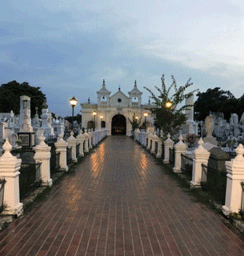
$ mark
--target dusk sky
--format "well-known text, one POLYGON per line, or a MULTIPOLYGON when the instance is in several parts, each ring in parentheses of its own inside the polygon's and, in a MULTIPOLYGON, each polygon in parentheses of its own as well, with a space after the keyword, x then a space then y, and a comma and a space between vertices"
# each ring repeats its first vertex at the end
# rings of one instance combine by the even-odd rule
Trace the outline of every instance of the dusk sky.
POLYGON ((96 104, 96 93, 101 87, 104 78, 107 88, 113 93, 117 92, 119 86, 126 95, 132 88, 136 79, 138 87, 143 93, 143 103, 147 103, 149 94, 143 87, 154 89, 154 85, 161 85, 161 77, 164 73, 167 85, 171 84, 171 75, 174 75, 178 85, 184 85, 188 79, 192 78, 193 85, 191 89, 198 89, 203 92, 210 88, 220 87, 224 90, 230 90, 238 99, 244 92, 244 0, 207 0, 203 1, 189 0, 162 1, 158 0, 147 1, 143 0, 124 1, 100 0, 79 1, 69 0, 42 0, 38 1, 28 0, 10 0, 1 2, 0 53, 0 85, 14 80, 20 83, 27 81, 31 86, 40 86, 42 91, 46 94, 49 110, 60 116, 71 115, 70 98, 75 95, 79 102, 75 109, 75 114, 80 113, 80 103, 86 102, 89 96, 92 102, 96 104))

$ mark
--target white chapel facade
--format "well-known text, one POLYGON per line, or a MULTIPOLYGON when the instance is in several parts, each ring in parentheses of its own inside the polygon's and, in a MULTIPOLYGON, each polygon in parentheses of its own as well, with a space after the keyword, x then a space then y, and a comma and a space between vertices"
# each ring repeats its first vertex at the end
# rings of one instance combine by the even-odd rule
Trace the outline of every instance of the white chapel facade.
POLYGON ((98 130, 103 128, 107 128, 107 135, 113 135, 118 134, 130 136, 131 134, 132 127, 129 119, 132 120, 134 114, 139 120, 141 117, 141 125, 145 125, 146 121, 146 127, 149 127, 153 125, 153 119, 150 114, 150 103, 146 105, 141 105, 141 99, 142 93, 137 87, 136 80, 132 90, 128 94, 129 96, 125 95, 119 88, 117 92, 110 96, 111 92, 107 89, 105 84, 105 80, 103 80, 102 88, 97 92, 97 104, 91 104, 89 98, 87 103, 81 103, 82 111, 81 109, 82 119, 82 125, 85 129, 94 128, 94 120, 95 122, 95 129, 98 130), (148 116, 144 117, 146 112, 148 116))

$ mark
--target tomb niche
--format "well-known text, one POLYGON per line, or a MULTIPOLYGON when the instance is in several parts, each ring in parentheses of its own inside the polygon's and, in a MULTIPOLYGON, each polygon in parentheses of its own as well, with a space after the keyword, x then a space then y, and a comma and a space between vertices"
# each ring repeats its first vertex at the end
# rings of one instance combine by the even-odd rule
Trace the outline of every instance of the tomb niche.
POLYGON ((18 134, 18 138, 21 142, 21 146, 24 147, 31 147, 35 146, 35 133, 31 125, 31 120, 30 101, 30 97, 23 95, 25 96, 20 96, 20 128, 18 134))

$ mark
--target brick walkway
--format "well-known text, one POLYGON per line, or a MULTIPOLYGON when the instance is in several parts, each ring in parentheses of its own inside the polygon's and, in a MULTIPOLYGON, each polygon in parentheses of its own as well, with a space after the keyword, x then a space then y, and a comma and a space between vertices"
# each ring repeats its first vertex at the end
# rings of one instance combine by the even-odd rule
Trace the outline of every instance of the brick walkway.
POLYGON ((53 187, 50 196, 44 201, 33 207, 31 212, 11 223, 7 229, 0 233, 0 255, 59 255, 95 256, 106 255, 128 256, 133 255, 143 256, 164 255, 234 255, 244 255, 244 242, 241 235, 220 215, 216 214, 200 203, 194 201, 179 187, 175 181, 162 170, 162 166, 158 166, 154 158, 129 138, 116 136, 106 138, 90 155, 88 155, 77 168, 75 172, 66 176, 58 185, 53 187))

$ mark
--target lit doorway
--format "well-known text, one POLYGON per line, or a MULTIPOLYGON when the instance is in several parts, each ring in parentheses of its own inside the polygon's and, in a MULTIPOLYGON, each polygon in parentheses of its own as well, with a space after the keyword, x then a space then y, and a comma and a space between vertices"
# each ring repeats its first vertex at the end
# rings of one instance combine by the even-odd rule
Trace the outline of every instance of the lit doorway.
POLYGON ((126 119, 123 115, 119 114, 115 115, 112 119, 112 135, 126 135, 126 119))

